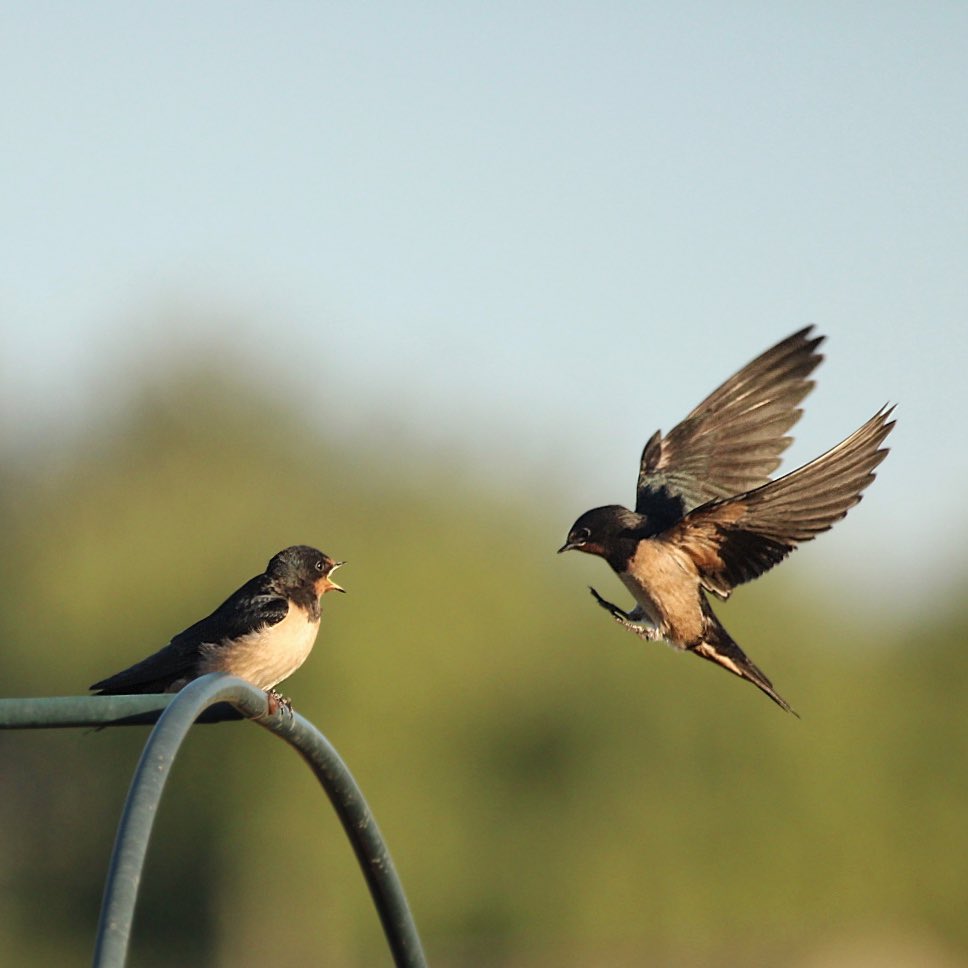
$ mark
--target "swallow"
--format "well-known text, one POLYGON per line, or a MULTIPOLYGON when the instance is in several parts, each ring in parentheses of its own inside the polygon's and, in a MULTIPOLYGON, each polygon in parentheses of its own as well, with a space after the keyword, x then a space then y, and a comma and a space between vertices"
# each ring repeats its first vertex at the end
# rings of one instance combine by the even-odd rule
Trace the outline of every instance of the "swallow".
POLYGON ((612 504, 587 511, 576 520, 558 553, 573 549, 604 558, 635 599, 635 607, 627 612, 590 589, 597 603, 625 627, 649 641, 665 640, 675 648, 701 657, 754 684, 783 709, 798 715, 729 635, 712 610, 709 594, 726 601, 735 587, 756 578, 783 560, 800 544, 829 529, 858 502, 888 450, 880 446, 894 426, 893 407, 885 407, 835 447, 805 465, 772 481, 770 477, 792 439, 785 434, 801 416, 800 403, 814 385, 808 377, 823 358, 816 349, 825 337, 811 335, 813 326, 800 330, 756 358, 720 386, 664 437, 659 430, 648 440, 641 455, 635 510, 612 504))
POLYGON ((291 708, 291 703, 272 688, 300 667, 307 658, 316 639, 321 617, 320 598, 329 591, 344 591, 330 576, 343 563, 312 547, 298 545, 284 549, 271 558, 264 573, 249 580, 207 616, 173 637, 167 645, 139 662, 89 687, 100 695, 177 692, 193 679, 214 671, 236 675, 267 691, 271 710, 276 702, 291 708))

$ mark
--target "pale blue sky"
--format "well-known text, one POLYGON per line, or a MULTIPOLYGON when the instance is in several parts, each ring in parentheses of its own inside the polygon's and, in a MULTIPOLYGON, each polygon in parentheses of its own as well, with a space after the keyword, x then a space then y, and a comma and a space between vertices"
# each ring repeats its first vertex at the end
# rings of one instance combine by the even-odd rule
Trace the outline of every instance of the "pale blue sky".
POLYGON ((961 493, 968 468, 959 423, 967 404, 968 5, 961 3, 223 3, 7 2, 0 18, 0 290, 2 405, 7 432, 33 436, 98 413, 106 394, 174 345, 236 346, 348 429, 394 426, 444 447, 461 440, 491 468, 554 469, 540 498, 574 510, 631 498, 640 446, 656 427, 667 429, 735 368, 776 340, 811 321, 831 338, 790 458, 801 463, 838 441, 888 400, 900 403, 893 453, 860 510, 828 537, 814 567, 856 569, 845 582, 903 605, 902 580, 919 588, 960 555, 967 528, 961 493))

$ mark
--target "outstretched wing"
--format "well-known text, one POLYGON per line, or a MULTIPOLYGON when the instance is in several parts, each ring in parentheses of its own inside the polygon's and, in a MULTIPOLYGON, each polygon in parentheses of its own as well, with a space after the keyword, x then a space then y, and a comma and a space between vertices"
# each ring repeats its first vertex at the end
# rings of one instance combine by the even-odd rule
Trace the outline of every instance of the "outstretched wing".
POLYGON ((786 557, 799 544, 827 530, 861 499, 862 492, 874 480, 874 471, 889 451, 880 447, 896 422, 889 420, 894 407, 884 408, 838 445, 808 464, 768 484, 727 500, 715 500, 696 509, 654 540, 667 541, 688 554, 697 567, 704 588, 725 599, 734 587, 757 577, 786 557))
POLYGON ((753 360, 713 392, 664 437, 657 431, 643 449, 637 488, 636 511, 650 516, 659 531, 669 526, 700 505, 717 498, 729 498, 767 483, 792 438, 784 435, 802 415, 798 405, 815 384, 807 378, 824 357, 816 351, 824 336, 811 337, 812 325, 788 337, 753 360))

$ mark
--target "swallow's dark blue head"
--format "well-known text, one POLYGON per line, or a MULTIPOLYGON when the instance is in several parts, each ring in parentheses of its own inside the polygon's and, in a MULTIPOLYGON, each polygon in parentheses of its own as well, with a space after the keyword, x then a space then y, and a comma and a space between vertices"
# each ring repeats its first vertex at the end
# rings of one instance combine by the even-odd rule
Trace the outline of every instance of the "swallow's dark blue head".
POLYGON ((286 548, 273 556, 267 567, 266 572, 270 577, 283 584, 292 588, 309 586, 313 587, 317 596, 331 590, 344 591, 341 587, 331 580, 329 576, 337 568, 346 562, 336 561, 317 549, 307 545, 299 545, 286 548))
POLYGON ((582 514, 573 525, 563 546, 558 549, 558 554, 570 550, 578 550, 610 559, 619 548, 625 549, 626 545, 634 546, 642 535, 645 520, 643 516, 618 505, 610 505, 593 509, 582 514))

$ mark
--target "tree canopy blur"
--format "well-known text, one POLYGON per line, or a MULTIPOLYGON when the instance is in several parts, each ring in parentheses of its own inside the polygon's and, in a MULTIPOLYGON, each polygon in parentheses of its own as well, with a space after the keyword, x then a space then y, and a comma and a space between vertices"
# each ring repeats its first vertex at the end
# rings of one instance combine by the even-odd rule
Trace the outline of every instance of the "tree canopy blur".
MULTIPOLYGON (((307 664, 284 685, 297 708, 333 740, 364 789, 394 855, 432 966, 968 964, 966 845, 968 733, 964 725, 967 620, 958 594, 923 604, 915 626, 890 626, 841 597, 834 582, 788 565, 721 608, 728 627, 804 717, 786 716, 753 688, 694 658, 636 640, 609 621, 586 594, 589 581, 622 597, 601 562, 553 554, 579 508, 552 507, 541 483, 497 491, 474 479, 464 455, 378 437, 356 441, 326 434, 312 416, 240 380, 197 370, 178 372, 125 400, 119 418, 55 447, 2 453, 0 479, 2 676, 5 696, 72 694, 148 653, 208 611, 289 543, 310 543, 348 562, 339 578, 350 594, 326 597, 320 638, 307 664)), ((132 965, 388 964, 380 927, 345 838, 309 771, 279 742, 248 723, 196 728, 176 765, 153 838, 135 925, 132 965)), ((145 730, 0 733, 0 965, 86 965, 115 826, 145 730)))

